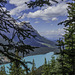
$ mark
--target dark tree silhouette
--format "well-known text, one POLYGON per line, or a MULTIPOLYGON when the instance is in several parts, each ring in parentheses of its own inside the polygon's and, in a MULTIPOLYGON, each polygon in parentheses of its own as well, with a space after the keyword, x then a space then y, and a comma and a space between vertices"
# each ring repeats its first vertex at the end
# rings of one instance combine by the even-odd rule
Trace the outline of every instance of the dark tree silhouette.
MULTIPOLYGON (((31 0, 28 4, 28 2, 25 2, 25 5, 26 3, 29 8, 33 8, 34 10, 34 8, 39 6, 40 7, 44 7, 42 6, 47 5, 52 6, 52 5, 51 1, 56 3, 60 3, 56 0, 34 0, 36 1, 31 0)), ((64 0, 60 0, 62 1, 64 0)))
MULTIPOLYGON (((63 68, 62 67, 63 71, 65 71, 65 72, 63 72, 63 75, 66 75, 66 72, 68 75, 75 75, 75 0, 72 0, 72 2, 68 3, 69 4, 67 11, 68 12, 68 18, 69 20, 66 20, 58 24, 64 24, 65 27, 64 29, 65 29, 64 39, 63 39, 64 47, 62 52, 60 51, 60 54, 61 54, 63 60, 61 61, 63 68), (64 66, 66 67, 64 68, 64 66), (64 63, 65 63, 65 64, 64 63), (65 66, 66 65, 66 66, 65 66)), ((61 44, 62 42, 59 42, 60 50, 61 50, 61 48, 63 46, 63 44, 61 44)), ((62 41, 62 40, 61 40, 62 41)))
POLYGON ((23 23, 23 25, 19 26, 21 25, 18 25, 17 21, 13 18, 11 16, 5 8, 4 6, 6 2, 7 4, 7 1, 5 0, 0 0, 0 38, 2 38, 5 42, 6 43, 0 42, 0 53, 4 54, 3 55, 8 57, 11 61, 11 62, 14 61, 21 63, 24 67, 28 69, 26 65, 22 62, 20 57, 15 55, 15 51, 17 50, 19 54, 19 52, 23 53, 23 57, 26 52, 26 54, 29 53, 29 50, 32 50, 32 52, 35 47, 31 47, 30 45, 26 45, 24 41, 27 37, 28 38, 35 37, 37 35, 33 35, 34 30, 33 32, 32 28, 29 28, 31 27, 26 24, 27 23, 23 23))

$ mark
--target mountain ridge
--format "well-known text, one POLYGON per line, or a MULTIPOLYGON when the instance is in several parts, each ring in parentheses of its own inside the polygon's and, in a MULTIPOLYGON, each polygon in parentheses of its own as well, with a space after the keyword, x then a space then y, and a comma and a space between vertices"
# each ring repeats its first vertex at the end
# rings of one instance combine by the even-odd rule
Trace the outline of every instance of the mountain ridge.
MULTIPOLYGON (((52 41, 45 38, 38 33, 30 24, 31 23, 27 23, 28 26, 31 27, 34 32, 33 34, 37 36, 35 38, 31 37, 32 38, 26 38, 25 40, 25 44, 30 45, 35 47, 39 47, 37 48, 35 48, 34 51, 30 51, 29 54, 25 55, 26 56, 37 55, 41 54, 45 54, 49 52, 55 52, 53 53, 57 52, 57 48, 55 44, 56 44, 56 43, 52 41)), ((2 42, 3 39, 3 44, 4 43, 7 43, 7 41, 5 41, 5 40, 0 37, 0 42, 2 42)), ((21 56, 24 54, 20 53, 18 54, 21 56)), ((23 22, 18 25, 22 26, 23 22)), ((25 22, 24 21, 24 23, 25 23, 25 22)), ((0 46, 0 48, 1 48, 1 47, 0 46)))

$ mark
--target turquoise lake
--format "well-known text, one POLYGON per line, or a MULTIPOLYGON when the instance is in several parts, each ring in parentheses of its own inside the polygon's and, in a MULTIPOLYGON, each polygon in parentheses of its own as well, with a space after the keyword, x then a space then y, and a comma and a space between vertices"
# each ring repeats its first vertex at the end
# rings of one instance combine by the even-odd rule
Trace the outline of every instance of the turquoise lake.
MULTIPOLYGON (((46 61, 50 61, 52 56, 54 55, 56 59, 57 56, 53 54, 55 53, 51 52, 46 54, 40 55, 29 56, 22 58, 26 60, 24 61, 31 61, 32 63, 33 59, 34 59, 34 60, 36 64, 35 63, 36 68, 37 68, 43 65, 44 63, 45 58, 48 60, 46 61)), ((10 63, 8 64, 4 64, 4 65, 6 69, 6 71, 9 71, 7 67, 10 67, 10 63)), ((31 64, 27 64, 30 69, 32 66, 31 64)), ((3 66, 2 64, 0 67, 3 66)))

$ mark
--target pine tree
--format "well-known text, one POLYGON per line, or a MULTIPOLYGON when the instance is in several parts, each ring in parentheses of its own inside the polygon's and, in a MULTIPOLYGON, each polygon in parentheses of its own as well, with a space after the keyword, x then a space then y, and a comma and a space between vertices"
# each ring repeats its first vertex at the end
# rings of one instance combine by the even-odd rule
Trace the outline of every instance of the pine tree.
POLYGON ((5 6, 5 3, 7 3, 7 0, 0 0, 0 37, 3 39, 5 43, 4 43, 0 41, 0 45, 1 49, 0 48, 0 53, 9 58, 11 62, 15 61, 21 63, 28 71, 29 69, 27 67, 21 60, 21 58, 15 55, 15 50, 17 49, 19 53, 23 53, 23 58, 25 54, 29 53, 29 50, 33 51, 33 49, 36 48, 29 45, 26 45, 25 43, 25 39, 28 38, 35 37, 35 35, 33 35, 33 31, 34 32, 31 27, 29 27, 26 23, 22 23, 25 24, 20 27, 17 22, 19 21, 20 22, 19 18, 18 20, 16 20, 13 18, 11 16, 8 12, 7 10, 4 10, 5 6), (20 60, 16 59, 19 58, 20 60), (16 37, 16 42, 15 40, 16 37), (9 33, 9 37, 8 35, 9 33))
MULTIPOLYGON (((61 63, 62 63, 63 68, 61 69, 63 69, 67 72, 62 71, 63 73, 63 75, 67 75, 65 74, 71 75, 75 75, 75 0, 74 0, 70 3, 68 3, 69 5, 67 10, 68 12, 68 19, 70 19, 60 23, 60 24, 64 23, 65 29, 64 42, 63 40, 64 44, 64 48, 62 52, 59 52, 63 55, 61 55, 62 59, 61 63), (63 53, 64 54, 62 54, 62 53, 63 53), (64 63, 66 64, 63 64, 64 63)), ((59 45, 62 46, 62 44, 60 45, 61 41, 59 44, 59 45)), ((61 47, 60 47, 60 48, 61 48, 61 47)))
MULTIPOLYGON (((62 70, 63 69, 59 69, 61 68, 61 64, 56 60, 55 67, 54 66, 54 71, 56 74, 57 75, 63 75, 61 74, 62 70)), ((56 58, 59 59, 60 59, 60 55, 59 57, 56 58)))
POLYGON ((50 62, 50 69, 49 74, 52 75, 57 73, 54 71, 56 71, 55 67, 56 63, 55 57, 53 55, 52 58, 50 62))
POLYGON ((49 62, 48 60, 48 64, 45 57, 45 62, 43 66, 42 75, 57 75, 55 74, 59 75, 61 74, 58 74, 58 72, 59 68, 58 70, 59 65, 56 64, 58 64, 54 56, 52 56, 52 58, 49 62))
POLYGON ((49 64, 47 64, 47 61, 45 57, 45 61, 43 66, 42 75, 48 75, 49 73, 49 64))
MULTIPOLYGON (((23 69, 21 64, 19 62, 15 61, 10 64, 9 72, 10 74, 8 75, 26 75, 26 69, 23 69)), ((18 50, 16 50, 16 56, 18 56, 18 50)), ((19 58, 18 60, 20 60, 19 58)), ((24 62, 25 62, 25 61, 24 60, 24 62)))
POLYGON ((65 31, 67 31, 65 35, 68 35, 66 36, 68 37, 64 36, 65 37, 65 41, 67 45, 66 47, 69 52, 65 53, 67 54, 70 61, 68 62, 71 66, 72 70, 71 74, 74 75, 75 75, 75 0, 73 0, 72 3, 69 3, 68 12, 69 16, 68 17, 70 21, 67 26, 69 27, 65 29, 67 30, 65 31), (72 20, 72 21, 71 22, 71 20, 72 20))
POLYGON ((31 75, 36 75, 35 71, 36 69, 34 60, 33 58, 33 63, 31 71, 31 75))
POLYGON ((65 75, 67 71, 67 67, 64 65, 66 65, 65 62, 66 55, 64 53, 64 43, 62 38, 59 38, 58 43, 57 47, 58 46, 60 47, 58 47, 60 50, 60 52, 56 54, 59 54, 59 58, 57 58, 57 59, 60 64, 59 70, 60 68, 59 74, 61 74, 65 75))
POLYGON ((9 71, 9 75, 26 75, 26 70, 24 68, 23 70, 20 64, 19 64, 17 69, 15 62, 11 62, 13 63, 10 65, 9 71))

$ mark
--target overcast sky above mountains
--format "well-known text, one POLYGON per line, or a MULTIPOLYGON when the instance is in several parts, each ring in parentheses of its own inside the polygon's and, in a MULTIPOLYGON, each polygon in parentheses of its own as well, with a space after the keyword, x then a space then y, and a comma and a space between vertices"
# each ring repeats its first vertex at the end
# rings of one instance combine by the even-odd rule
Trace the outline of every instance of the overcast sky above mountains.
POLYGON ((23 4, 26 2, 28 2, 31 0, 8 0, 8 3, 6 5, 7 10, 10 10, 10 15, 11 13, 12 17, 16 18, 15 19, 21 16, 22 16, 21 19, 21 21, 29 21, 32 26, 43 36, 44 36, 49 39, 56 39, 60 36, 64 34, 64 31, 63 26, 58 26, 57 24, 62 21, 66 19, 67 19, 67 10, 66 9, 68 5, 66 4, 66 0, 63 1, 63 2, 60 0, 56 0, 60 2, 57 4, 53 2, 52 1, 53 6, 47 6, 41 7, 43 8, 38 7, 34 9, 28 8, 27 5, 23 4))

